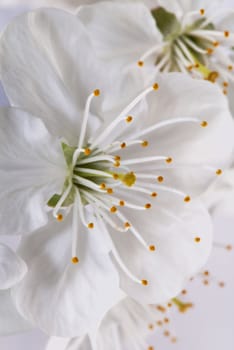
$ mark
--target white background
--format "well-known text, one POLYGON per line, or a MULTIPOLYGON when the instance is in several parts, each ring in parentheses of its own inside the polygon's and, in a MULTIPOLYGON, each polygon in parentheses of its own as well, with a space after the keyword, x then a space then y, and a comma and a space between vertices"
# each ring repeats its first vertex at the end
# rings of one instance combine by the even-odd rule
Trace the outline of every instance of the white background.
MULTIPOLYGON (((154 335, 152 335, 151 342, 157 350, 168 350, 172 349, 177 350, 234 350, 234 274, 233 270, 234 264, 234 251, 228 252, 226 250, 215 248, 208 267, 212 273, 213 279, 209 286, 204 286, 201 278, 198 278, 187 286, 188 292, 186 299, 193 302, 196 306, 184 315, 174 311, 171 316, 171 320, 166 329, 169 329, 172 334, 178 336, 178 342, 173 344, 159 331, 154 335), (220 288, 217 285, 217 281, 226 281, 226 288, 220 288)), ((36 330, 26 333, 9 337, 0 337, 0 350, 43 350, 45 346, 47 339, 46 335, 36 330)), ((214 220, 215 232, 216 240, 225 243, 234 242, 234 214, 233 218, 217 217, 214 220)), ((6 9, 0 9, 0 29, 6 24, 12 16, 26 9, 25 6, 17 7, 13 4, 26 4, 27 1, 0 0, 0 7, 4 5, 12 5, 6 9)), ((37 1, 28 1, 28 4, 33 5, 37 1)), ((234 7, 234 0, 230 0, 229 3, 234 7)), ((47 1, 43 1, 44 5, 50 3, 47 1)), ((57 1, 50 1, 53 5, 57 1)))

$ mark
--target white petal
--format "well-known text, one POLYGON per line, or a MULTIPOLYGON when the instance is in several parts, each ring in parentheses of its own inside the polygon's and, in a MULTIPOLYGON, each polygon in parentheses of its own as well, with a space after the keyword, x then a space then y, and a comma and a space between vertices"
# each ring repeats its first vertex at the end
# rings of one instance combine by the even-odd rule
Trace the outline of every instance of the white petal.
POLYGON ((11 297, 11 292, 10 290, 6 290, 4 291, 0 291, 0 335, 3 336, 10 335, 16 333, 25 331, 30 329, 33 327, 26 320, 22 318, 16 309, 16 308, 11 297))
POLYGON ((27 271, 27 267, 24 261, 8 247, 6 245, 0 244, 0 290, 2 290, 10 288, 20 281, 23 278, 27 271))
POLYGON ((52 138, 41 121, 25 112, 14 109, 2 109, 1 114, 0 145, 1 149, 0 160, 0 206, 1 234, 25 234, 44 225, 48 220, 47 216, 46 203, 56 191, 61 191, 66 175, 66 167, 61 148, 60 142, 52 138))
POLYGON ((140 139, 149 141, 149 146, 145 148, 138 145, 134 148, 130 147, 119 151, 122 161, 126 159, 156 156, 172 157, 173 161, 170 165, 158 161, 145 163, 132 166, 131 170, 137 172, 154 173, 161 172, 157 175, 163 175, 167 186, 180 189, 189 194, 201 193, 216 177, 216 170, 228 166, 232 158, 234 127, 233 120, 229 110, 227 100, 216 85, 200 80, 193 80, 186 75, 178 73, 171 73, 158 76, 154 78, 159 84, 159 90, 151 92, 146 99, 148 106, 143 113, 134 113, 134 122, 119 129, 119 133, 116 138, 128 144, 128 140, 140 139), (137 136, 141 131, 161 122, 169 120, 170 124, 157 130, 142 136, 137 136), (207 121, 208 125, 204 128, 199 124, 203 121, 207 121), (186 122, 187 118, 197 119, 197 122, 186 122), (173 124, 174 119, 179 119, 183 122, 173 124))
POLYGON ((121 286, 124 292, 137 300, 141 303, 150 304, 165 302, 180 293, 183 288, 184 283, 204 265, 209 256, 212 244, 212 227, 210 217, 208 213, 200 203, 197 201, 187 205, 183 213, 173 225, 161 227, 158 223, 157 211, 149 210, 134 216, 130 210, 126 218, 132 223, 147 242, 156 247, 155 252, 141 246, 130 231, 121 235, 112 231, 112 235, 120 255, 128 269, 140 280, 147 280, 149 284, 146 286, 133 282, 119 267, 119 271, 121 278, 121 286), (201 239, 199 243, 194 240, 198 237, 201 239))
POLYGON ((97 4, 81 7, 78 11, 78 18, 81 19, 89 33, 96 51, 98 57, 113 64, 118 68, 131 64, 136 65, 142 55, 151 48, 161 42, 161 36, 156 27, 155 22, 149 11, 143 4, 139 3, 133 4, 129 2, 125 3, 102 2, 97 4))
POLYGON ((80 112, 87 97, 97 87, 91 73, 92 85, 85 84, 87 90, 84 90, 84 81, 88 82, 88 74, 95 61, 92 54, 88 39, 82 26, 74 15, 55 9, 45 9, 28 13, 20 16, 10 23, 2 35, 0 49, 1 64, 0 68, 3 84, 11 103, 15 106, 24 108, 41 117, 45 122, 50 131, 58 136, 63 136, 70 140, 76 140, 80 120, 82 116, 80 112))
POLYGON ((81 226, 79 230, 78 250, 79 264, 71 264, 71 238, 72 232, 70 219, 68 216, 62 224, 56 222, 29 237, 22 240, 20 253, 28 265, 28 273, 22 282, 14 288, 13 295, 19 312, 27 319, 49 334, 65 337, 81 336, 87 333, 90 329, 95 328, 109 308, 115 303, 118 296, 118 274, 108 254, 109 248, 105 246, 102 238, 103 232, 94 220, 95 228, 88 231, 81 226))

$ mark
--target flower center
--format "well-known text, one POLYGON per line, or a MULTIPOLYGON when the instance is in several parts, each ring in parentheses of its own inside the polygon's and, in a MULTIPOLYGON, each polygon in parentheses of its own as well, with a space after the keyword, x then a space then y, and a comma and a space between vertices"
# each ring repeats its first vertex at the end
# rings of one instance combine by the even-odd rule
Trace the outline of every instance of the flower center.
MULTIPOLYGON (((158 90, 159 86, 155 83, 142 92, 114 119, 106 127, 102 127, 97 137, 88 139, 86 134, 91 101, 94 97, 99 95, 99 90, 95 90, 87 99, 77 147, 62 143, 62 150, 67 166, 67 174, 61 194, 54 194, 49 200, 47 204, 52 208, 54 217, 59 221, 63 221, 64 216, 72 209, 72 262, 76 265, 79 261, 79 239, 78 235, 82 233, 79 228, 80 224, 87 229, 94 229, 96 223, 103 222, 118 232, 128 232, 151 254, 156 251, 156 245, 146 241, 133 222, 129 220, 128 210, 140 211, 150 210, 155 199, 163 192, 167 192, 177 197, 186 203, 190 202, 190 197, 180 190, 164 185, 164 177, 157 172, 157 162, 159 163, 158 170, 173 165, 173 159, 168 155, 155 156, 147 151, 149 142, 142 137, 172 125, 188 123, 195 124, 199 127, 206 128, 208 123, 197 118, 177 118, 161 121, 140 130, 130 133, 125 141, 116 139, 116 129, 121 125, 120 129, 126 127, 130 128, 135 119, 129 114, 148 94, 158 90), (133 147, 135 155, 138 147, 145 150, 146 156, 133 158, 130 151, 133 147), (144 173, 144 164, 154 163, 154 169, 144 173), (108 145, 105 141, 109 136, 111 140, 108 145), (115 136, 111 137, 113 130, 115 136), (133 172, 135 168, 139 169, 133 172)), ((122 260, 111 236, 107 233, 111 247, 111 251, 116 261, 125 274, 135 282, 144 286, 148 286, 148 280, 139 278, 132 274, 122 260)), ((174 218, 173 214, 162 208, 166 215, 174 218)), ((209 171, 215 172, 212 167, 204 166, 209 171)), ((216 174, 222 174, 220 169, 216 174)))
POLYGON ((175 14, 169 12, 162 7, 152 10, 152 16, 154 17, 157 27, 163 35, 163 42, 150 49, 142 56, 138 62, 139 67, 144 67, 144 61, 150 56, 156 54, 155 63, 158 70, 164 72, 170 72, 177 71, 191 74, 194 78, 202 78, 214 83, 218 80, 223 88, 224 94, 227 94, 227 89, 229 84, 229 80, 234 80, 232 72, 234 67, 231 59, 231 55, 233 44, 233 34, 226 30, 221 32, 215 28, 213 21, 218 15, 212 17, 206 17, 206 13, 204 9, 197 11, 189 12, 179 21, 175 14))

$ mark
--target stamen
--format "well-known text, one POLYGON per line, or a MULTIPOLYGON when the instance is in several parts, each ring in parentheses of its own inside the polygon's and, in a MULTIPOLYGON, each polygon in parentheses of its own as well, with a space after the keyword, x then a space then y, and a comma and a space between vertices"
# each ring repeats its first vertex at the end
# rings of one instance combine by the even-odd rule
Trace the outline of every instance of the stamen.
POLYGON ((202 125, 200 126, 204 128, 208 126, 208 122, 206 121, 202 121, 200 125, 202 125))
POLYGON ((144 65, 144 63, 145 59, 146 59, 152 55, 156 53, 160 50, 161 51, 165 45, 165 43, 162 44, 158 45, 157 45, 151 48, 143 54, 140 58, 138 62, 138 66, 141 67, 145 66, 144 65))
MULTIPOLYGON (((84 143, 84 140, 86 132, 88 120, 90 109, 91 104, 93 97, 98 96, 100 95, 100 91, 97 89, 98 90, 94 90, 94 91, 87 99, 84 112, 83 121, 81 127, 80 135, 78 145, 78 149, 82 149, 81 148, 84 143)), ((80 154, 78 151, 75 156, 73 154, 73 166, 75 165, 80 154)))
POLYGON ((53 211, 53 215, 57 220, 58 214, 58 212, 61 208, 64 202, 70 193, 73 185, 74 184, 70 183, 69 184, 67 188, 60 198, 60 199, 57 203, 53 211))
POLYGON ((184 199, 184 202, 190 202, 191 200, 190 196, 186 196, 184 199))
MULTIPOLYGON (((73 208, 72 227, 72 261, 75 265, 76 264, 80 261, 79 260, 77 256, 78 242, 78 234, 79 230, 78 229, 78 219, 79 221, 78 212, 78 206, 79 206, 78 202, 79 198, 77 196, 74 202, 73 208)), ((77 191, 78 193, 78 190, 77 191)))
POLYGON ((224 31, 224 35, 227 39, 229 37, 230 33, 229 31, 224 31))
POLYGON ((165 127, 177 124, 189 123, 200 124, 201 122, 201 120, 197 118, 175 118, 174 120, 170 119, 157 123, 154 124, 154 125, 140 131, 136 133, 131 136, 131 139, 136 139, 140 138, 145 135, 160 129, 165 127))
POLYGON ((79 261, 78 257, 73 257, 72 259, 72 263, 75 264, 77 264, 79 261))
POLYGON ((57 214, 57 221, 61 222, 62 220, 63 222, 63 215, 61 214, 57 214))
POLYGON ((132 122, 133 118, 132 116, 128 116, 126 119, 127 124, 128 123, 132 122))
POLYGON ((145 204, 145 209, 150 209, 151 208, 151 204, 150 203, 146 203, 148 204, 145 204))
POLYGON ((89 223, 88 226, 89 229, 93 229, 94 228, 94 224, 93 223, 89 223))
POLYGON ((112 252, 115 259, 122 271, 133 281, 139 284, 141 284, 145 286, 148 285, 148 281, 146 280, 141 280, 134 276, 128 269, 123 262, 118 253, 116 249, 114 243, 112 247, 112 252))
POLYGON ((222 170, 220 169, 219 168, 216 172, 217 175, 222 175, 222 170))
POLYGON ((78 185, 79 184, 96 191, 99 192, 103 192, 101 188, 95 183, 94 182, 77 175, 73 175, 73 180, 75 183, 76 181, 78 185))
POLYGON ((161 183, 164 181, 164 177, 162 176, 158 176, 157 179, 158 182, 161 183))
POLYGON ((146 147, 150 144, 149 143, 148 141, 144 141, 141 143, 142 147, 146 147))
POLYGON ((201 239, 200 237, 195 237, 194 241, 197 243, 200 243, 201 239))
POLYGON ((117 212, 117 208, 114 206, 110 208, 110 212, 112 213, 116 213, 117 212))
POLYGON ((200 14, 203 15, 205 14, 205 9, 200 9, 200 14))
POLYGON ((105 139, 109 134, 125 117, 130 111, 152 91, 156 90, 156 85, 158 86, 157 84, 154 84, 153 86, 146 89, 141 93, 125 108, 123 110, 108 126, 104 126, 104 130, 100 135, 100 136, 96 138, 97 139, 89 142, 92 144, 92 149, 93 149, 105 139))

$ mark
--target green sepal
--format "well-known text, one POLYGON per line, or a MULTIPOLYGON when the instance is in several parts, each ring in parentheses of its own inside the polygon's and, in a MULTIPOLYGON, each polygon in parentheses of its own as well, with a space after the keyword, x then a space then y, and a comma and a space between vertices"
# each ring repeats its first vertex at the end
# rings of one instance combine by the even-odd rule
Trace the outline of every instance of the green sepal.
MULTIPOLYGON (((73 204, 75 199, 75 187, 73 186, 69 194, 65 200, 62 205, 62 207, 67 207, 73 204)), ((48 206, 54 208, 56 208, 55 207, 60 199, 62 195, 56 194, 52 196, 47 203, 48 206)))
POLYGON ((156 24, 158 28, 163 35, 165 39, 171 38, 169 37, 171 36, 177 35, 180 33, 181 29, 181 25, 176 16, 172 13, 167 11, 167 10, 162 7, 157 7, 159 8, 156 8, 151 11, 152 15, 156 22, 156 24))
POLYGON ((68 168, 72 167, 73 155, 77 148, 76 147, 72 147, 64 143, 62 143, 62 148, 64 155, 68 168))

